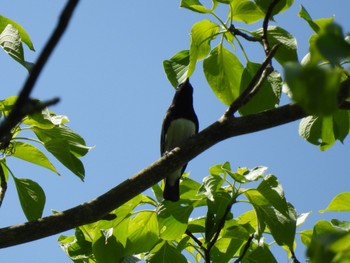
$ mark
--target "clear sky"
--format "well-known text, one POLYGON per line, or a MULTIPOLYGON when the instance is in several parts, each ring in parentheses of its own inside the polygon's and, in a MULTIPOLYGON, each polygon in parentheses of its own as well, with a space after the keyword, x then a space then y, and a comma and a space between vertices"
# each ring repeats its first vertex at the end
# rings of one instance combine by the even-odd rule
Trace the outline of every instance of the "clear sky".
MULTIPOLYGON (((172 99, 174 90, 166 78, 162 66, 162 61, 169 58, 180 50, 189 48, 189 33, 192 25, 205 17, 179 7, 179 1, 117 1, 108 0, 104 1, 82 1, 77 8, 70 26, 45 68, 32 96, 44 100, 58 96, 62 101, 51 109, 57 113, 67 115, 71 121, 69 126, 82 135, 90 146, 96 146, 83 160, 86 171, 86 179, 84 183, 62 166, 54 162, 63 176, 59 177, 47 170, 25 163, 12 160, 8 163, 17 177, 28 178, 38 182, 45 191, 47 200, 44 215, 49 215, 52 210, 64 210, 100 195, 159 158, 159 137, 163 116, 172 99)), ((208 174, 208 167, 218 163, 231 162, 231 167, 264 165, 269 167, 268 172, 277 175, 284 188, 286 197, 296 208, 299 213, 314 211, 302 229, 309 229, 320 218, 345 217, 339 214, 319 214, 319 210, 324 208, 336 194, 350 190, 350 182, 348 165, 350 150, 347 139, 344 146, 339 142, 328 151, 322 152, 299 137, 297 130, 298 122, 261 132, 233 138, 216 145, 190 162, 187 169, 197 181, 208 174)), ((34 53, 25 48, 27 60, 34 61, 48 38, 66 1, 3 0, 0 4, 0 13, 20 23, 30 35, 37 51, 34 53)), ((297 16, 300 4, 304 5, 313 18, 329 17, 335 15, 335 20, 343 26, 345 32, 350 32, 348 15, 350 4, 349 0, 296 0, 291 9, 276 17, 276 21, 297 38, 299 47, 299 60, 305 55, 309 36, 311 32, 306 23, 297 16)), ((71 262, 58 246, 57 236, 1 250, 0 262, 12 263, 19 262, 52 263, 71 262)), ((220 117, 226 108, 218 101, 205 80, 199 64, 191 80, 194 87, 194 104, 202 130, 220 117)), ((27 76, 26 70, 7 56, 4 52, 0 52, 1 86, 1 99, 17 94, 27 76)), ((13 183, 10 178, 7 194, 0 210, 0 228, 25 221, 13 183)), ((249 50, 249 57, 256 62, 263 60, 261 47, 249 50)), ((286 254, 276 246, 278 262, 287 262, 286 254)), ((303 252, 300 245, 296 251, 297 257, 303 261, 303 252)), ((235 217, 241 212, 238 206, 233 209, 235 217)), ((259 23, 250 28, 259 28, 259 23)))

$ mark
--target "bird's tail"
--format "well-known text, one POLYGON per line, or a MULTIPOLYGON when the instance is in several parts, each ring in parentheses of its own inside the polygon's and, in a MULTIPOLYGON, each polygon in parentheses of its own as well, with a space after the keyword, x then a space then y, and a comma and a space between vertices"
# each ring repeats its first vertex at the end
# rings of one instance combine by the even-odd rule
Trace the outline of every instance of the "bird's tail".
POLYGON ((180 193, 179 192, 179 179, 176 180, 174 184, 171 185, 168 181, 167 183, 167 179, 165 179, 165 185, 163 194, 163 198, 166 200, 170 201, 175 202, 179 200, 180 193))

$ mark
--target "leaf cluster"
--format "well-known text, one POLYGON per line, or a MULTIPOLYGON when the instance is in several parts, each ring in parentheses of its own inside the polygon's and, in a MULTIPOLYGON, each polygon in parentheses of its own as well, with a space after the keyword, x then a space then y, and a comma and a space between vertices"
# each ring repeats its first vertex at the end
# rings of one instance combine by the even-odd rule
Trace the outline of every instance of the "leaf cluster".
MULTIPOLYGON (((0 162, 1 185, 7 184, 10 175, 14 181, 23 211, 28 220, 33 220, 41 218, 45 203, 45 193, 38 183, 30 179, 16 177, 8 164, 8 159, 14 157, 47 169, 59 175, 59 173, 46 154, 40 149, 44 149, 55 157, 55 158, 83 181, 85 174, 84 167, 79 158, 85 155, 91 148, 86 146, 84 139, 65 124, 69 121, 66 116, 53 113, 46 108, 40 112, 26 117, 12 131, 9 135, 3 138, 0 143, 0 147, 1 155, 0 162), (34 138, 30 137, 30 133, 34 138)), ((0 115, 2 119, 6 119, 16 102, 18 97, 14 96, 0 101, 0 115)), ((1 197, 1 202, 3 201, 5 192, 1 197)), ((38 102, 33 100, 33 104, 38 102)))
POLYGON ((177 202, 162 201, 162 191, 157 184, 152 188, 156 199, 143 195, 139 195, 112 212, 109 216, 115 216, 113 220, 104 220, 77 228, 73 236, 60 236, 59 241, 63 249, 74 262, 127 262, 131 259, 136 261, 143 259, 149 262, 188 262, 184 255, 190 255, 194 262, 230 262, 234 259, 246 262, 261 260, 265 262, 277 262, 270 250, 270 245, 265 241, 271 237, 281 246, 293 252, 297 216, 294 207, 286 201, 282 187, 274 175, 264 175, 266 167, 239 168, 235 171, 231 170, 230 163, 226 163, 212 166, 209 170, 210 174, 202 179, 204 183, 200 184, 186 176, 181 183, 181 200, 177 202), (231 211, 242 203, 250 203, 250 209, 239 216, 234 216, 231 211), (253 184, 257 187, 242 188, 253 184), (192 216, 205 213, 201 216, 192 216))

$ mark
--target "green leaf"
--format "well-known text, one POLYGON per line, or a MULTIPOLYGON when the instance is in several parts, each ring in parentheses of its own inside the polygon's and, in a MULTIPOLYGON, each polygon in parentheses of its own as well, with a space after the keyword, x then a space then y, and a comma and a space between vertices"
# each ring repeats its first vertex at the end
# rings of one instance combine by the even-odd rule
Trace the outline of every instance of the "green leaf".
POLYGON ((158 225, 157 216, 154 211, 141 211, 134 217, 130 220, 129 227, 129 234, 126 247, 126 254, 136 254, 148 251, 156 244, 159 239, 159 229, 158 225))
POLYGON ((10 24, 17 29, 18 32, 20 36, 21 41, 27 45, 30 50, 34 51, 34 47, 32 42, 28 34, 21 25, 10 19, 0 15, 0 32, 2 32, 8 24, 10 24))
POLYGON ((204 233, 205 231, 205 224, 206 218, 204 217, 200 217, 198 218, 190 218, 189 221, 188 226, 188 230, 192 233, 204 233))
POLYGON ((256 190, 251 188, 243 193, 248 199, 251 204, 252 204, 257 215, 259 233, 261 234, 264 230, 266 224, 278 245, 287 245, 291 251, 293 249, 296 227, 296 213, 294 207, 285 201, 283 190, 276 177, 271 175, 266 177, 256 190))
POLYGON ((0 35, 0 45, 10 56, 29 70, 31 69, 32 65, 31 63, 25 61, 24 58, 24 53, 19 32, 18 31, 13 25, 9 24, 3 29, 3 30, 0 35))
POLYGON ((264 12, 253 2, 249 0, 237 0, 233 1, 230 1, 230 17, 234 20, 241 22, 246 22, 244 23, 250 24, 256 22, 261 19, 265 16, 264 12))
MULTIPOLYGON (((280 0, 276 6, 274 8, 272 12, 272 15, 274 15, 282 12, 290 8, 290 7, 294 2, 294 0, 280 0)), ((266 14, 270 6, 274 1, 275 0, 254 0, 254 1, 261 10, 266 14)))
POLYGON ((157 251, 153 251, 152 249, 151 253, 153 254, 149 261, 146 262, 155 263, 163 262, 172 263, 186 263, 188 262, 186 258, 182 255, 180 251, 176 249, 173 245, 168 242, 164 242, 160 244, 158 249, 157 247, 157 251))
POLYGON ((311 262, 318 262, 322 263, 331 262, 348 262, 350 254, 350 233, 346 231, 338 230, 328 222, 323 220, 316 223, 314 227, 313 232, 312 239, 307 251, 307 255, 311 260, 311 262))
POLYGON ((79 260, 88 259, 91 257, 92 251, 92 247, 91 242, 87 241, 85 238, 84 234, 80 228, 76 228, 75 233, 75 235, 71 236, 66 236, 62 235, 57 239, 60 243, 61 248, 64 250, 68 257, 74 261, 75 260, 79 260))
POLYGON ((299 125, 299 134, 305 139, 312 144, 319 145, 321 150, 326 150, 334 144, 336 140, 343 142, 349 131, 350 125, 348 112, 339 110, 332 115, 320 117, 310 116, 302 119, 299 125))
POLYGON ((315 43, 321 55, 332 64, 336 65, 340 63, 345 59, 350 56, 350 44, 345 41, 345 37, 340 26, 334 23, 330 24, 320 30, 319 35, 316 40, 315 43))
POLYGON ((207 80, 214 93, 224 104, 229 105, 237 98, 239 94, 239 90, 241 79, 243 72, 243 67, 238 58, 231 52, 221 45, 220 45, 213 49, 208 58, 204 60, 203 65, 204 73, 207 80))
POLYGON ((16 187, 19 199, 24 213, 26 217, 29 221, 35 220, 41 217, 44 207, 46 199, 45 194, 43 190, 38 183, 28 179, 19 178, 13 177, 16 187))
POLYGON ((350 192, 344 192, 339 194, 335 197, 333 199, 329 204, 324 210, 320 210, 321 213, 323 213, 327 211, 349 212, 350 212, 350 192))
POLYGON ((210 175, 203 178, 203 183, 199 190, 199 194, 204 194, 208 199, 213 200, 213 195, 222 185, 224 181, 220 176, 216 175, 210 175))
POLYGON ((190 206, 182 206, 177 203, 171 202, 166 202, 159 206, 157 211, 158 221, 159 227, 160 237, 165 240, 175 240, 181 237, 187 228, 188 220, 190 215, 194 208, 190 206))
POLYGON ((202 13, 210 13, 211 11, 201 4, 200 1, 196 0, 182 0, 179 7, 186 8, 195 12, 202 13))
POLYGON ((85 156, 87 152, 93 148, 91 147, 87 147, 85 141, 80 135, 76 133, 66 126, 56 126, 50 129, 44 129, 37 127, 32 127, 32 129, 36 135, 42 142, 46 143, 54 139, 64 140, 69 146, 69 151, 77 157, 85 156))
POLYGON ((210 252, 210 255, 212 262, 233 262, 231 261, 233 257, 242 245, 244 242, 244 240, 242 240, 235 238, 219 238, 215 243, 210 252))
POLYGON ((17 142, 13 142, 14 151, 12 155, 13 156, 32 163, 46 168, 54 172, 59 175, 58 171, 56 169, 46 156, 39 149, 34 146, 30 144, 25 143, 16 141, 17 142))
POLYGON ((112 235, 107 238, 102 234, 104 233, 100 233, 100 234, 95 241, 94 239, 92 246, 92 250, 97 262, 110 263, 120 262, 120 261, 123 256, 124 249, 122 245, 117 241, 116 237, 112 235))
POLYGON ((203 197, 198 194, 198 192, 201 186, 199 183, 187 177, 183 177, 181 182, 180 185, 180 193, 181 199, 194 200, 202 199, 203 197))
POLYGON ((334 113, 338 108, 338 92, 341 81, 341 71, 326 68, 302 66, 297 63, 289 63, 284 65, 285 75, 285 80, 291 92, 293 100, 299 104, 306 112, 312 115, 328 115, 334 113))
MULTIPOLYGON (((293 35, 292 35, 284 29, 280 27, 276 26, 268 26, 267 36, 268 40, 271 47, 277 44, 281 45, 280 46, 277 51, 274 58, 283 66, 286 62, 298 62, 297 49, 297 44, 296 40, 293 35)), ((251 33, 257 37, 261 37, 263 34, 263 30, 262 28, 255 31, 251 33)))
POLYGON ((84 180, 85 175, 85 171, 84 167, 82 163, 75 155, 71 153, 71 149, 69 144, 66 140, 62 139, 52 139, 44 144, 45 148, 57 158, 61 163, 82 180, 84 180))
POLYGON ((187 79, 189 63, 190 63, 190 59, 189 50, 182 50, 176 54, 169 60, 164 60, 163 63, 163 67, 168 79, 175 89, 179 84, 184 82, 187 79))
POLYGON ((223 219, 225 219, 227 210, 229 206, 230 206, 232 202, 231 197, 226 191, 220 190, 213 194, 213 200, 207 199, 208 209, 207 216, 206 220, 205 235, 206 242, 210 242, 213 236, 218 230, 223 219))
MULTIPOLYGON (((243 115, 247 115, 256 113, 261 112, 268 109, 272 109, 278 106, 282 88, 282 80, 280 75, 277 71, 273 71, 268 77, 258 92, 246 105, 239 109, 239 112, 243 115)), ((255 74, 260 67, 260 64, 248 62, 246 68, 244 69, 240 86, 240 94, 244 91, 255 74)))
POLYGON ((60 126, 68 122, 69 122, 69 120, 67 116, 62 115, 58 115, 54 113, 49 111, 47 107, 45 109, 38 113, 36 113, 26 117, 23 121, 24 124, 43 129, 51 129, 55 127, 53 126, 60 126))
MULTIPOLYGON (((254 239, 253 241, 250 246, 250 247, 244 257, 242 262, 253 263, 257 262, 272 263, 277 263, 277 262, 272 253, 268 245, 264 243, 262 244, 258 244, 254 239)), ((244 247, 242 247, 241 251, 241 255, 244 249, 244 247)))
POLYGON ((315 32, 317 33, 319 31, 320 27, 313 21, 311 17, 307 11, 302 4, 299 12, 298 15, 298 16, 304 19, 314 31, 315 32))
POLYGON ((194 24, 191 30, 190 56, 190 61, 189 68, 187 73, 187 77, 190 77, 194 71, 197 61, 203 59, 207 56, 210 51, 210 43, 218 34, 220 29, 219 25, 215 23, 208 20, 204 20, 194 24))

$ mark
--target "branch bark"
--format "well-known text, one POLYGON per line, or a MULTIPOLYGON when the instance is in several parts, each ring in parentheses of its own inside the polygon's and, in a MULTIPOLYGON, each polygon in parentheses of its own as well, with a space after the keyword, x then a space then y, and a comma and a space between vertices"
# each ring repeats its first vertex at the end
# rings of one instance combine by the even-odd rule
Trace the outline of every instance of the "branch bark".
POLYGON ((229 138, 270 128, 294 121, 306 116, 299 106, 290 104, 281 107, 256 114, 237 118, 224 115, 217 121, 196 135, 192 137, 182 145, 176 148, 169 153, 109 191, 93 200, 56 214, 33 221, 0 229, 0 248, 12 246, 32 241, 62 232, 78 226, 94 222, 100 219, 129 200, 163 179, 165 174, 169 174, 217 143, 229 138))

